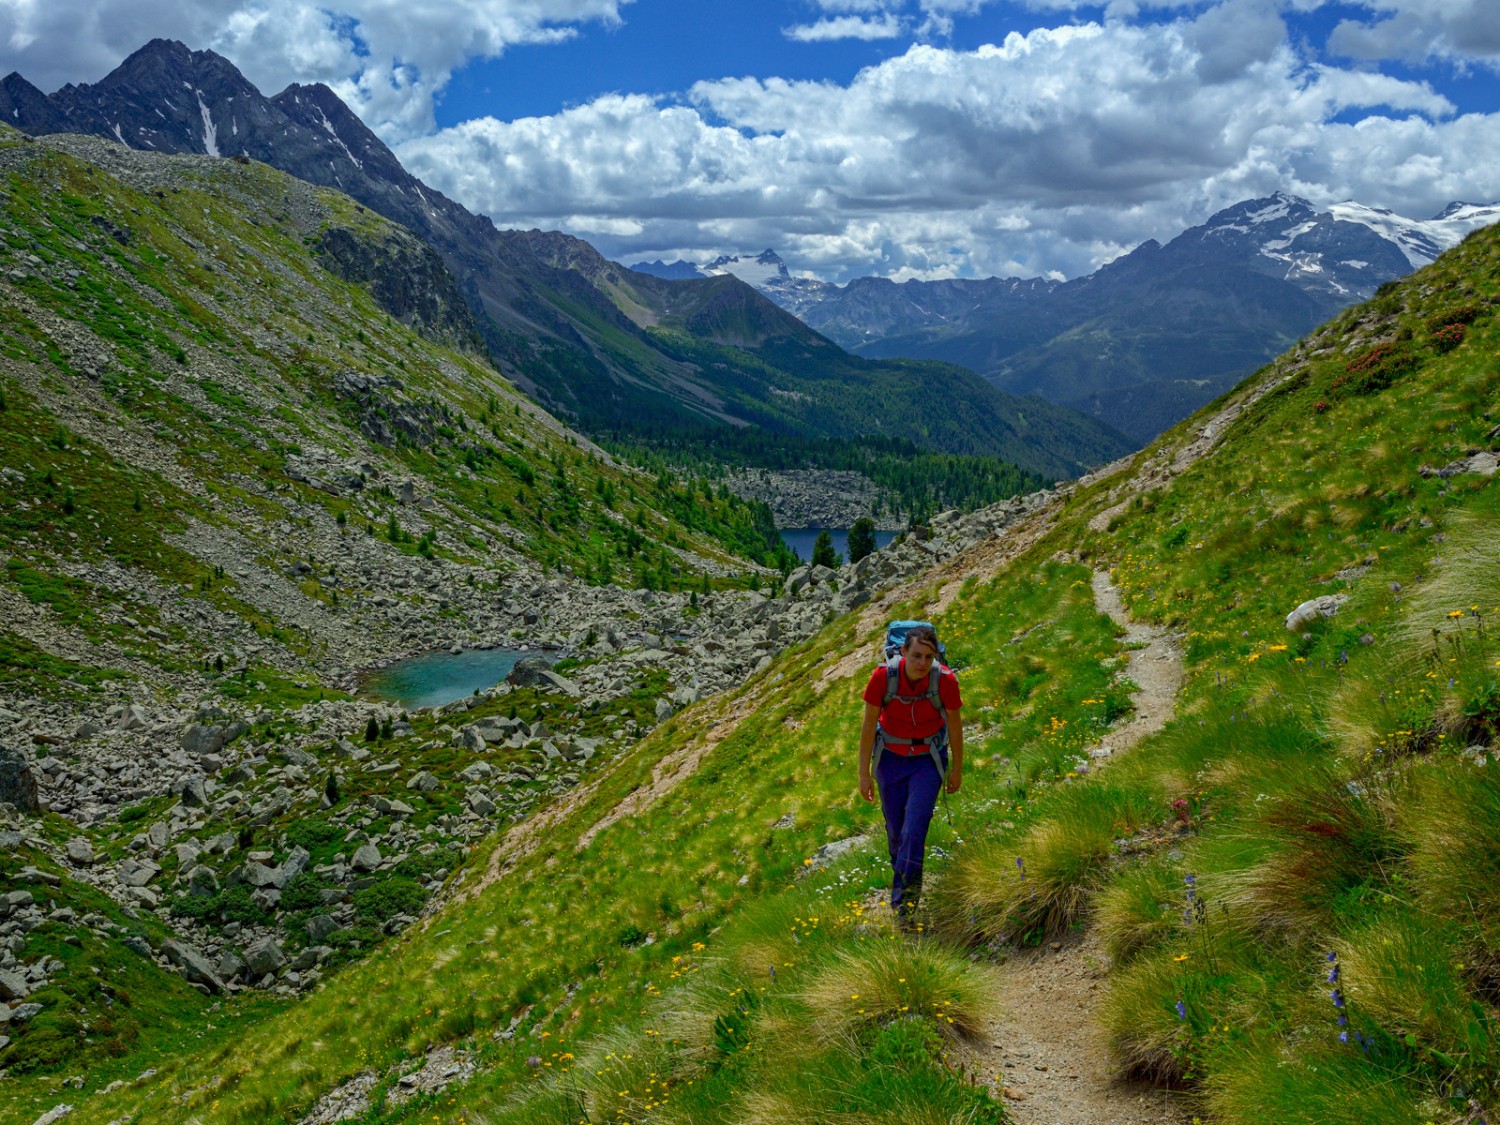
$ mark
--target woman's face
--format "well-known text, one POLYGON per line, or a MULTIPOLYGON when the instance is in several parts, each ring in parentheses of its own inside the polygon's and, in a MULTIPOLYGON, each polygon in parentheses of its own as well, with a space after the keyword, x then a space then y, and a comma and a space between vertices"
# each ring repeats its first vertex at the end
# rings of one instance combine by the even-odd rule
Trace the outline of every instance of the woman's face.
POLYGON ((914 680, 926 678, 929 674, 937 654, 936 650, 926 640, 909 640, 903 647, 903 655, 905 659, 905 673, 908 678, 914 680))

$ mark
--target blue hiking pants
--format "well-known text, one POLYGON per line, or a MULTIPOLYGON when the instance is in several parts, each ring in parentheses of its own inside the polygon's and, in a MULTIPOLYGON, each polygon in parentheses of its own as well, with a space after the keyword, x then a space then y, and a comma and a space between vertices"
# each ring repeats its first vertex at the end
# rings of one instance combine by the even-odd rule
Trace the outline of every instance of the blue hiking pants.
POLYGON ((894 910, 904 913, 914 907, 920 894, 926 838, 941 786, 939 770, 931 755, 904 757, 886 750, 880 756, 876 769, 876 778, 886 825, 889 851, 893 874, 891 905, 894 910))

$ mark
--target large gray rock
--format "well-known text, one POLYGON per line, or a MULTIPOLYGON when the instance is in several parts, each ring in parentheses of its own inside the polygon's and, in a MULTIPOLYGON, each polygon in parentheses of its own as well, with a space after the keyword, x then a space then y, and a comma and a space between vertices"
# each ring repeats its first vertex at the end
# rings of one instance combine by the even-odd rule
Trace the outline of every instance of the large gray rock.
POLYGON ((12 1001, 24 999, 32 991, 24 975, 12 970, 0 970, 0 1000, 12 1001))
POLYGON ((244 882, 257 888, 276 887, 278 875, 277 870, 257 861, 246 861, 241 870, 241 876, 244 882))
POLYGON ((220 958, 216 966, 216 973, 222 981, 232 981, 245 970, 245 961, 232 951, 225 951, 220 958))
POLYGON ((189 807, 204 807, 208 805, 207 784, 207 779, 201 775, 194 774, 183 779, 178 783, 177 790, 182 805, 189 807))
POLYGON ((116 721, 117 730, 125 731, 142 730, 150 725, 150 715, 140 704, 132 704, 127 707, 121 705, 116 721))
POLYGON ((1286 617, 1285 626, 1289 631, 1301 633, 1308 630, 1318 619, 1332 617, 1349 598, 1344 594, 1322 596, 1302 602, 1286 617))
POLYGON ((550 662, 541 656, 527 656, 518 661, 507 678, 507 682, 518 687, 544 688, 552 686, 544 674, 550 672, 550 662))
POLYGON ((9 804, 25 814, 39 812, 39 803, 37 781, 27 758, 21 751, 0 745, 0 803, 9 804))
POLYGON ((244 950, 244 958, 249 975, 256 978, 275 972, 285 964, 286 958, 278 943, 272 937, 265 937, 254 942, 244 950))
POLYGON ((475 792, 468 795, 468 806, 477 816, 486 817, 493 816, 497 809, 495 803, 486 794, 479 792, 475 792))
POLYGON ((220 888, 219 881, 215 872, 210 868, 204 865, 197 865, 188 872, 188 894, 193 897, 211 897, 219 892, 220 888))
POLYGON ((216 754, 225 744, 225 730, 224 726, 199 723, 194 722, 185 728, 180 738, 180 746, 186 751, 195 755, 216 754))
POLYGON ((124 887, 145 887, 162 869, 152 861, 131 858, 121 862, 117 869, 117 881, 124 887))
POLYGON ((161 946, 161 952, 173 964, 179 967, 188 981, 204 985, 213 991, 222 991, 223 983, 215 971, 214 967, 203 953, 191 945, 172 939, 166 939, 161 946))
POLYGON ((309 852, 300 846, 296 846, 286 860, 277 870, 277 880, 274 885, 279 889, 283 889, 294 878, 306 870, 310 862, 311 857, 309 852))
POLYGON ((68 840, 65 846, 67 858, 75 865, 84 866, 92 864, 95 857, 91 842, 84 838, 79 837, 68 840))
POLYGON ((539 677, 542 682, 537 686, 558 691, 575 698, 581 695, 582 691, 575 682, 550 670, 539 673, 539 677))
POLYGON ((365 872, 372 872, 378 869, 383 858, 379 850, 374 844, 367 843, 360 846, 355 852, 351 862, 354 869, 365 872))
POLYGON ((342 928, 337 920, 328 914, 312 916, 305 925, 309 940, 314 945, 323 943, 329 936, 342 928))

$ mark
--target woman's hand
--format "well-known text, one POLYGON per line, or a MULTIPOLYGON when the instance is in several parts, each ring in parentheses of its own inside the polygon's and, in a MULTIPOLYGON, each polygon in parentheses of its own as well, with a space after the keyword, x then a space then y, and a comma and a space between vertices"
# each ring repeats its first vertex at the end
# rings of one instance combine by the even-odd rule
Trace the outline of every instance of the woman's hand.
POLYGON ((875 788, 872 777, 868 771, 861 770, 859 780, 859 794, 868 802, 873 802, 875 799, 875 788))
POLYGON ((949 794, 956 794, 959 790, 961 786, 962 774, 962 767, 956 763, 949 770, 946 786, 946 792, 949 794))

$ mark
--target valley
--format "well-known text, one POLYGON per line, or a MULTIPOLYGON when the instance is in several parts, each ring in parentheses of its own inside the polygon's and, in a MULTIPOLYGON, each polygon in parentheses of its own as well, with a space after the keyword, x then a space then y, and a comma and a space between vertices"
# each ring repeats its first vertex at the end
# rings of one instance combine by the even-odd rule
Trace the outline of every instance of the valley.
MULTIPOLYGON (((928 359, 852 355, 733 274, 672 278, 628 270, 560 232, 503 231, 416 180, 327 86, 293 86, 267 99, 221 56, 156 39, 101 82, 45 95, 15 74, 3 86, 0 171, 0 1121, 29 1125, 577 1125, 1040 1125, 1045 1122, 1477 1125, 1500 1112, 1500 535, 1500 230, 1466 207, 1424 225, 1347 204, 1322 213, 1291 195, 1252 201, 1071 283, 904 283, 979 311, 962 333, 911 320, 928 359), (855 792, 861 694, 895 619, 933 621, 963 686, 964 776, 933 821, 920 911, 895 917, 880 809, 855 792), (867 516, 891 541, 851 564, 804 564, 781 539, 787 528, 846 527, 867 516), (1054 299, 1046 339, 996 311, 1054 299), (1222 369, 1170 359, 1212 336, 1222 369), (1029 354, 981 337, 997 324, 1032 335, 1029 354), (1226 286, 1255 327, 1222 315, 1226 286)), ((771 255, 754 262, 756 286, 781 276, 771 255)), ((829 302, 898 286, 867 279, 829 302)))

